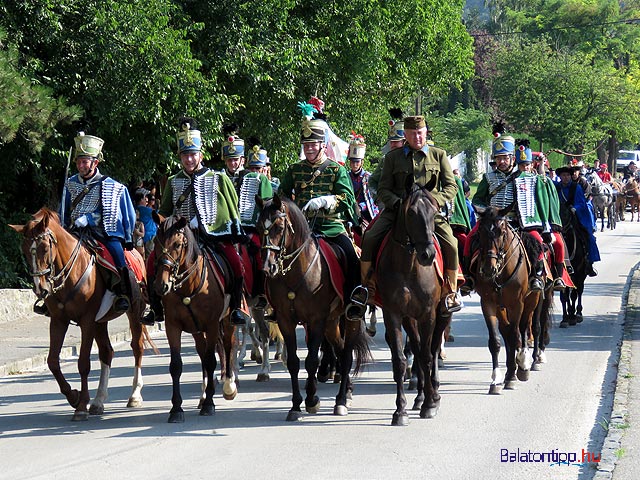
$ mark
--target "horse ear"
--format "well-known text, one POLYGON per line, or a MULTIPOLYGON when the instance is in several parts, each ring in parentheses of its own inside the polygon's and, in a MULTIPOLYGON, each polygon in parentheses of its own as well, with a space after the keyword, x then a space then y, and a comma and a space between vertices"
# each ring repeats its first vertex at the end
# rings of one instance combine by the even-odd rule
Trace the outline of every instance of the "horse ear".
POLYGON ((255 201, 258 206, 261 210, 264 208, 264 202, 262 198, 257 194, 255 196, 255 201))
POLYGON ((477 206, 479 205, 472 204, 472 206, 474 210, 477 215, 482 215, 485 213, 486 209, 485 207, 477 206))
POLYGON ((179 218, 175 225, 177 229, 181 229, 186 227, 187 225, 187 219, 184 217, 179 217, 179 218))
POLYGON ((282 202, 280 198, 276 193, 273 198, 273 206, 278 210, 280 210, 282 205, 282 202))
POLYGON ((25 229, 26 225, 13 225, 9 224, 10 229, 11 228, 20 234, 24 234, 25 229))
POLYGON ((156 225, 160 225, 165 219, 165 217, 159 214, 157 211, 153 210, 152 213, 152 218, 153 220, 156 225))

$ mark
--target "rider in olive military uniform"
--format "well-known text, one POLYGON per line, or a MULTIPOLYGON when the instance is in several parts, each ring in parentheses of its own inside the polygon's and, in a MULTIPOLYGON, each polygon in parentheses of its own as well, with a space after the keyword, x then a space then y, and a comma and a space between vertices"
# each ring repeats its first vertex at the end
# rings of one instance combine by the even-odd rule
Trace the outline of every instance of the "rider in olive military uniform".
MULTIPOLYGON (((445 151, 441 149, 427 144, 427 126, 423 116, 413 116, 404 118, 404 131, 406 140, 404 146, 391 151, 385 155, 378 191, 378 199, 386 206, 364 236, 362 245, 361 266, 362 285, 366 286, 370 298, 374 289, 372 267, 372 262, 385 235, 392 227, 396 214, 406 190, 407 179, 420 186, 426 186, 441 208, 454 200, 457 190, 455 179, 445 151)), ((454 312, 462 309, 462 302, 457 291, 458 256, 457 241, 447 220, 441 215, 435 215, 435 233, 442 248, 444 260, 445 279, 443 284, 444 306, 447 311, 454 312)), ((367 294, 362 298, 354 298, 354 302, 367 302, 367 294)))

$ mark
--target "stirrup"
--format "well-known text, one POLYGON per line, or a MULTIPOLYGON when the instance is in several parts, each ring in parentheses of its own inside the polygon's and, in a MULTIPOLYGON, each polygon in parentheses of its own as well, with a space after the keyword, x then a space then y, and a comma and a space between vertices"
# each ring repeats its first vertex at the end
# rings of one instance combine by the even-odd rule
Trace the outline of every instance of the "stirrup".
POLYGON ((368 289, 364 285, 360 285, 355 287, 351 294, 350 299, 353 304, 359 305, 363 307, 367 304, 369 297, 368 289))
POLYGON ((449 313, 454 313, 461 310, 464 305, 460 296, 459 292, 451 292, 445 296, 444 301, 444 309, 449 313))
POLYGON ((537 277, 534 277, 529 280, 529 290, 534 291, 541 291, 545 288, 541 280, 537 277))
POLYGON ((561 277, 559 277, 553 280, 553 287, 554 291, 564 291, 567 287, 565 283, 561 277))
POLYGON ((263 294, 259 294, 261 295, 257 295, 256 300, 257 298, 254 308, 259 309, 264 309, 267 305, 267 299, 265 295, 263 294))
POLYGON ((237 308, 231 313, 230 318, 231 324, 235 325, 242 326, 246 325, 252 318, 244 312, 239 308, 237 308))
POLYGON ((153 326, 156 322, 160 323, 164 321, 164 315, 162 314, 156 314, 156 312, 152 309, 150 309, 148 313, 144 316, 142 318, 140 321, 141 324, 148 326, 153 326))

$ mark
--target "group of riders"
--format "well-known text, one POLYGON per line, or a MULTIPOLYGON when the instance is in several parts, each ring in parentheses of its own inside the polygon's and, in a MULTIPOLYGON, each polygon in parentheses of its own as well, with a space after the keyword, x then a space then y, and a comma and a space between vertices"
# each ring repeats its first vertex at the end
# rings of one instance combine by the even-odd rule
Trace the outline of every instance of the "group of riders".
MULTIPOLYGON (((409 186, 417 185, 429 191, 438 205, 434 231, 443 255, 442 310, 453 313, 463 307, 462 296, 475 288, 469 266, 476 247, 477 225, 471 229, 469 206, 459 177, 454 174, 445 151, 435 146, 424 116, 404 116, 396 109, 390 110, 388 142, 373 174, 362 169, 367 144, 362 136, 352 133, 346 163, 335 151, 335 136, 326 120, 322 102, 314 97, 309 103, 300 103, 302 118, 300 159, 288 167, 279 183, 266 175, 269 162, 267 151, 256 142, 247 149, 235 126, 227 127, 221 153, 227 167, 219 172, 203 165, 202 136, 194 119, 182 118, 177 133, 177 149, 182 168, 166 182, 158 212, 160 216, 180 215, 186 219, 200 245, 218 252, 226 259, 232 273, 228 286, 232 324, 243 325, 250 319, 243 309, 245 266, 239 254, 239 246, 244 244, 255 259, 260 257, 260 237, 256 227, 260 211, 256 196, 267 202, 276 192, 293 200, 305 214, 314 234, 339 247, 346 257, 344 291, 346 318, 360 321, 375 294, 375 259, 382 241, 391 228, 409 186), (459 293, 458 286, 460 265, 465 279, 459 293), (354 231, 362 234, 361 245, 355 245, 354 231)), ((584 190, 575 176, 576 167, 567 166, 556 170, 560 180, 555 182, 542 170, 534 172, 532 153, 528 143, 504 134, 503 128, 495 128, 492 146, 492 170, 484 174, 471 203, 480 209, 492 206, 505 211, 514 229, 530 234, 541 245, 546 244, 553 250, 553 285, 555 289, 564 289, 563 273, 570 268, 562 235, 561 204, 565 205, 578 219, 588 254, 588 275, 596 275, 592 264, 600 259, 584 190)), ((126 186, 99 172, 103 143, 100 138, 80 133, 75 139, 75 161, 78 173, 68 179, 60 214, 66 228, 93 232, 109 251, 121 279, 113 287, 115 295, 114 310, 126 312, 132 299, 125 257, 125 249, 132 249, 136 213, 126 186)), ((541 255, 530 259, 530 290, 545 289, 543 261, 541 255)), ((149 288, 150 312, 141 320, 148 325, 163 320, 162 301, 153 288, 149 288)), ((264 279, 258 260, 254 269, 254 288, 250 295, 258 298, 257 308, 265 308, 264 279)), ((154 281, 157 259, 152 252, 147 261, 148 285, 154 281)))

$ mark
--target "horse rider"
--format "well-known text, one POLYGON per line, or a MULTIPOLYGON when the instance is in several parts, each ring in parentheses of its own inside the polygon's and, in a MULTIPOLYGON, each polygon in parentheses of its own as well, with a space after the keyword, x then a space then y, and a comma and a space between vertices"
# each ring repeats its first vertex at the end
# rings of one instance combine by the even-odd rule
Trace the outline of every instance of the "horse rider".
POLYGON ((223 125, 223 134, 225 137, 229 148, 225 149, 223 148, 222 154, 225 165, 223 172, 231 179, 236 191, 238 191, 241 177, 246 172, 244 167, 245 163, 244 150, 244 142, 241 149, 237 149, 232 145, 235 139, 239 139, 238 134, 238 125, 233 123, 223 125))
POLYGON ((74 156, 78 173, 69 178, 66 184, 66 193, 60 211, 66 228, 88 228, 94 236, 104 244, 111 255, 120 277, 113 289, 117 296, 114 303, 114 310, 120 313, 127 312, 131 303, 131 288, 128 268, 125 260, 124 249, 133 250, 133 237, 136 221, 135 209, 126 186, 100 173, 98 165, 103 159, 102 148, 104 143, 103 139, 80 132, 75 138, 74 156))
POLYGON ((350 140, 348 156, 349 166, 349 177, 352 183, 356 205, 356 212, 359 218, 360 228, 364 231, 371 221, 378 215, 379 211, 377 206, 374 201, 372 193, 369 187, 369 181, 371 173, 365 170, 362 165, 366 150, 366 146, 364 138, 360 135, 353 133, 350 140))
MULTIPOLYGON (((233 274, 230 307, 232 311, 230 319, 232 324, 244 325, 249 318, 241 309, 244 271, 241 259, 234 244, 244 237, 240 223, 237 194, 229 177, 223 173, 213 171, 203 165, 202 141, 201 134, 194 119, 185 117, 180 121, 177 137, 177 145, 182 168, 179 172, 168 179, 158 213, 162 216, 179 215, 189 220, 189 225, 201 245, 221 251, 228 262, 233 274)), ((155 321, 163 321, 164 315, 160 297, 150 288, 151 311, 144 318, 142 323, 151 324, 155 321)), ((245 143, 233 135, 223 143, 223 155, 230 150, 243 152, 245 143)), ((153 282, 153 255, 147 263, 149 283, 153 282)))
POLYGON ((580 224, 583 228, 583 237, 585 234, 588 242, 587 248, 588 256, 586 260, 586 272, 588 276, 593 277, 598 274, 592 264, 600 260, 600 256, 596 241, 594 234, 594 227, 593 218, 587 204, 581 185, 574 180, 573 172, 577 167, 566 166, 557 169, 556 171, 560 178, 560 182, 556 182, 556 186, 561 204, 566 205, 577 218, 580 224))
MULTIPOLYGON (((385 208, 365 233, 362 244, 361 267, 362 286, 354 293, 352 300, 355 304, 365 305, 368 299, 373 299, 375 288, 373 261, 383 239, 393 225, 397 210, 400 206, 408 184, 415 184, 428 189, 441 208, 454 199, 458 188, 445 150, 426 144, 428 128, 424 116, 410 116, 404 118, 404 130, 405 140, 403 146, 390 151, 385 155, 378 190, 379 199, 384 203, 385 208)), ((447 220, 443 215, 435 215, 435 234, 442 248, 444 261, 443 304, 445 311, 452 312, 460 310, 463 305, 457 290, 457 276, 459 263, 457 248, 457 241, 447 220)))
POLYGON ((328 241, 339 246, 346 255, 346 266, 344 286, 344 298, 348 297, 359 282, 359 261, 354 246, 345 229, 345 221, 357 226, 356 205, 351 181, 345 167, 327 157, 326 151, 329 134, 329 128, 325 120, 312 118, 316 108, 306 103, 298 103, 303 115, 301 138, 304 158, 289 166, 281 180, 280 190, 281 194, 293 200, 304 211, 314 235, 323 236, 328 241))
POLYGON ((611 175, 608 171, 608 167, 606 163, 599 164, 599 168, 596 172, 599 177, 602 181, 602 182, 607 184, 611 184, 612 180, 612 176, 611 175))
POLYGON ((255 308, 264 308, 267 303, 264 290, 265 279, 260 257, 260 236, 255 228, 260 213, 260 209, 256 201, 256 197, 260 197, 264 201, 271 199, 273 195, 272 183, 265 174, 268 160, 267 151, 260 146, 258 139, 253 139, 253 145, 249 150, 247 168, 239 179, 238 198, 239 202, 238 206, 241 225, 245 233, 249 236, 248 249, 254 264, 254 286, 252 294, 259 299, 255 308))
MULTIPOLYGON (((473 205, 485 208, 490 206, 502 209, 510 207, 508 214, 509 223, 519 231, 525 231, 535 238, 540 245, 540 253, 537 258, 530 258, 531 264, 529 287, 530 291, 542 291, 544 287, 543 277, 544 267, 542 250, 543 240, 539 230, 550 233, 550 226, 545 214, 548 210, 543 207, 543 203, 548 200, 543 189, 539 188, 537 175, 529 171, 532 165, 532 151, 522 144, 522 149, 518 148, 516 157, 515 140, 510 136, 503 136, 504 128, 502 124, 495 124, 494 129, 494 139, 492 145, 492 154, 497 166, 495 171, 485 173, 472 200, 473 205)), ((477 231, 477 224, 473 231, 469 234, 464 254, 463 268, 465 277, 465 283, 462 288, 463 294, 469 294, 474 289, 474 281, 469 271, 474 242, 477 231)))
MULTIPOLYGON (((387 142, 382 149, 383 155, 394 149, 402 147, 405 139, 404 134, 404 117, 401 109, 397 108, 393 108, 388 110, 391 118, 388 122, 388 138, 387 142)), ((382 210, 384 206, 377 197, 377 191, 384 160, 384 156, 378 160, 376 168, 369 178, 369 187, 380 210, 382 210)))
POLYGON ((637 172, 637 167, 635 163, 636 162, 631 161, 627 166, 623 167, 622 174, 623 172, 623 181, 625 181, 631 179, 636 179, 638 175, 637 172))

